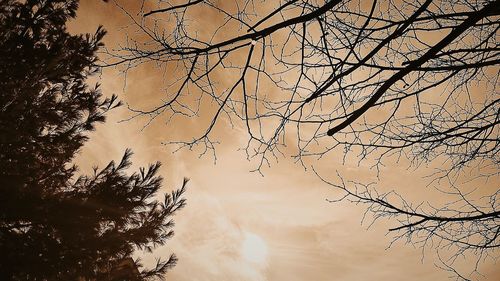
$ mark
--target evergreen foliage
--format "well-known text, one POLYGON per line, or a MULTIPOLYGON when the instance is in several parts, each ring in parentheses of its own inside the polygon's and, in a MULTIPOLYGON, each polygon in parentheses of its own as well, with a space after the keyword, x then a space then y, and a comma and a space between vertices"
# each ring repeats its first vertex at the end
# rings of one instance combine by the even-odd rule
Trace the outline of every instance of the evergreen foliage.
MULTIPOLYGON (((162 203, 156 200, 163 179, 158 174, 160 162, 132 174, 127 173, 130 163, 131 150, 127 150, 119 163, 112 162, 101 170, 95 169, 92 175, 78 176, 76 166, 72 164, 73 158, 85 142, 97 123, 105 122, 105 113, 120 105, 115 96, 103 98, 98 85, 91 87, 86 83, 87 78, 98 70, 95 65, 105 32, 100 26, 93 35, 69 35, 65 25, 68 20, 75 17, 79 1, 54 0, 22 1, 0 0, 0 258, 0 280, 13 280, 113 280, 113 268, 137 249, 150 251, 166 242, 173 234, 171 216, 186 203, 182 196, 186 183, 178 190, 166 195, 162 203)), ((164 272, 175 264, 176 258, 172 255, 168 260, 160 261, 154 269, 145 269, 138 265, 141 270, 139 275, 127 277, 131 280, 162 279, 164 272)))

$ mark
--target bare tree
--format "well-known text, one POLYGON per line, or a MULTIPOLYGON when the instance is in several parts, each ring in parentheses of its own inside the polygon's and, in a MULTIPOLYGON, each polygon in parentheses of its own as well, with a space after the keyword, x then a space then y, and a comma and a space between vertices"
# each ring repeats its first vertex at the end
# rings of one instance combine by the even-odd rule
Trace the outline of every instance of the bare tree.
MULTIPOLYGON (((500 210, 498 202, 499 130, 499 97, 497 92, 500 51, 498 40, 500 1, 392 0, 369 1, 351 0, 298 0, 265 2, 252 0, 230 1, 161 1, 156 5, 145 0, 138 15, 126 10, 142 37, 131 37, 120 51, 109 53, 108 66, 120 66, 124 71, 143 63, 154 63, 168 71, 167 95, 156 107, 143 109, 132 108, 132 118, 146 118, 149 123, 159 116, 167 118, 196 118, 200 122, 208 121, 204 130, 192 139, 174 142, 186 147, 202 146, 202 151, 215 150, 214 129, 222 119, 249 136, 246 146, 247 157, 258 160, 258 172, 274 158, 290 155, 305 166, 307 159, 324 157, 335 152, 343 152, 344 158, 354 155, 361 161, 375 161, 374 168, 378 170, 383 163, 405 157, 416 167, 433 162, 438 169, 431 175, 431 183, 457 198, 445 206, 415 205, 392 193, 378 193, 375 186, 341 180, 337 183, 327 183, 344 193, 342 199, 366 204, 375 219, 383 217, 395 218, 401 224, 389 231, 397 232, 396 238, 407 237, 411 243, 455 248, 454 258, 466 253, 476 254, 478 262, 488 255, 498 256, 500 225, 500 210), (480 179, 480 190, 488 195, 477 198, 460 187, 464 179, 480 179), (209 14, 219 16, 211 24, 199 24, 209 14)), ((453 265, 453 260, 447 260, 445 266, 453 265)))

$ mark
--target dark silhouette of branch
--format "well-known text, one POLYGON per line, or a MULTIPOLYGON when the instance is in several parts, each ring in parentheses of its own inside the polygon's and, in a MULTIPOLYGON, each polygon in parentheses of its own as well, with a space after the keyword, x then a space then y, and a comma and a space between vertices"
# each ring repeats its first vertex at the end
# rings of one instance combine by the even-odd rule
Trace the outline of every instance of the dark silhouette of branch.
POLYGON ((496 15, 500 14, 500 1, 494 1, 485 6, 482 10, 470 15, 464 22, 455 28, 444 38, 437 44, 430 49, 423 55, 416 60, 404 63, 409 65, 391 77, 382 85, 362 107, 358 109, 348 118, 340 124, 331 129, 328 130, 327 134, 331 136, 350 125, 376 103, 381 97, 392 85, 417 68, 431 59, 440 51, 478 21, 487 16, 496 15))
POLYGON ((155 10, 153 10, 144 14, 144 17, 150 16, 150 15, 158 13, 163 13, 178 9, 190 7, 189 6, 195 5, 204 1, 205 0, 196 0, 194 1, 190 1, 184 4, 174 6, 167 8, 155 10))

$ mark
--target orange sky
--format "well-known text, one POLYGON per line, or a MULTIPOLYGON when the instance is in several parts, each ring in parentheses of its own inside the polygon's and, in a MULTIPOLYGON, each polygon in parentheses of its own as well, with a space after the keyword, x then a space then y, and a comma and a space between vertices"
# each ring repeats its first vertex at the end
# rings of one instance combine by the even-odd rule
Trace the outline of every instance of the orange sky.
MULTIPOLYGON (((244 145, 245 136, 237 136, 236 131, 224 127, 218 132, 225 141, 218 147, 216 165, 210 155, 199 158, 197 152, 185 150, 173 154, 174 147, 160 144, 166 139, 201 130, 196 121, 175 122, 165 126, 165 120, 160 119, 143 129, 144 120, 118 122, 129 115, 125 107, 109 114, 107 123, 99 126, 77 159, 82 171, 88 171, 94 165, 104 166, 109 160, 119 160, 126 147, 134 150, 134 168, 160 160, 163 164, 161 172, 165 178, 164 189, 168 191, 180 185, 184 176, 190 178, 187 195, 188 205, 176 217, 175 236, 166 246, 142 258, 147 263, 153 261, 155 256, 167 256, 173 252, 180 258, 178 264, 167 276, 169 280, 247 280, 251 281, 270 280, 345 280, 446 280, 449 274, 435 267, 436 257, 432 251, 427 251, 423 259, 421 250, 400 242, 387 249, 392 237, 386 232, 395 222, 380 221, 367 230, 368 224, 360 225, 364 208, 346 202, 334 204, 329 203, 324 199, 335 198, 336 192, 321 182, 311 171, 293 163, 291 159, 283 159, 264 170, 264 176, 248 172, 255 168, 255 163, 246 161, 244 153, 236 150, 244 145), (256 247, 264 247, 265 251, 256 250, 257 259, 248 258, 245 240, 256 247)), ((155 101, 162 97, 162 74, 151 67, 140 67, 129 72, 125 85, 122 75, 114 69, 106 69, 101 77, 102 88, 105 95, 117 94, 123 100, 137 106, 155 101)), ((71 25, 72 32, 92 32, 101 23, 109 33, 104 40, 111 48, 124 39, 123 26, 128 22, 122 12, 113 5, 94 0, 83 0, 76 20, 71 25)), ((404 188, 403 192, 410 190, 418 197, 433 192, 422 188, 421 174, 401 165, 386 167, 383 180, 388 186, 404 188)), ((321 167, 327 176, 337 169, 343 169, 359 178, 370 177, 369 164, 340 166, 340 159, 330 158, 321 162, 321 167)), ((478 280, 500 280, 500 269, 489 259, 480 269, 485 278, 478 280)))

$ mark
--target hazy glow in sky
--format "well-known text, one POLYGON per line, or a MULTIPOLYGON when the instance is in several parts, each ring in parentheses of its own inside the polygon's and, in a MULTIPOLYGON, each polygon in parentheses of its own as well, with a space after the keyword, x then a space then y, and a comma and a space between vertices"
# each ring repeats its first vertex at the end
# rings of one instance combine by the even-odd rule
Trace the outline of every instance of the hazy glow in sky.
POLYGON ((241 248, 242 255, 246 260, 251 262, 256 263, 262 264, 266 262, 268 251, 267 246, 264 240, 259 236, 253 233, 245 232, 244 235, 244 240, 242 244, 242 250, 241 248))

